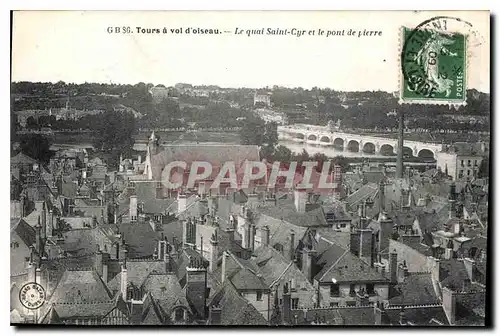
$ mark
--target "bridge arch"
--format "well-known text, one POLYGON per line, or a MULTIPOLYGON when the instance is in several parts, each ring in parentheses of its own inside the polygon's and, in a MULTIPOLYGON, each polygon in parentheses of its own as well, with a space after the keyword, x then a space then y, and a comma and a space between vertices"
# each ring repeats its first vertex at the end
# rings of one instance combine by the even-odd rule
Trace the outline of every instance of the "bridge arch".
POLYGON ((310 134, 309 136, 308 134, 307 140, 315 141, 317 140, 317 136, 314 134, 310 134))
POLYGON ((301 133, 295 133, 293 136, 294 138, 303 140, 305 139, 305 135, 301 133))
POLYGON ((350 140, 347 145, 347 149, 352 152, 359 152, 360 150, 360 145, 358 141, 356 140, 350 140))
POLYGON ((380 154, 384 156, 394 156, 395 154, 395 147, 390 144, 382 144, 380 147, 380 154))
POLYGON ((418 154, 416 155, 420 158, 425 159, 435 159, 435 153, 431 149, 425 148, 421 148, 423 149, 418 150, 418 154))
POLYGON ((321 136, 320 141, 321 143, 326 144, 330 144, 331 142, 331 138, 327 136, 323 135, 325 136, 321 136))
POLYGON ((344 150, 344 144, 345 146, 344 139, 340 138, 336 138, 333 140, 333 144, 336 149, 344 150))
POLYGON ((363 144, 362 151, 365 153, 371 154, 375 154, 376 147, 374 146, 376 145, 371 142, 366 142, 363 144))

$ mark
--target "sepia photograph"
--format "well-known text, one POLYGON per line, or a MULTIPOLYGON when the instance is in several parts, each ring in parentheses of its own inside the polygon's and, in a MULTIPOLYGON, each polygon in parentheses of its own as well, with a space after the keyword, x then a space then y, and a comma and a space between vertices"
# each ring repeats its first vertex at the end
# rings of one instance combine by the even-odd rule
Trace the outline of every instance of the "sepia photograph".
POLYGON ((11 11, 10 178, 10 324, 18 327, 45 326, 270 327, 489 327, 492 323, 489 280, 491 271, 490 188, 491 111, 490 92, 490 11, 11 11))

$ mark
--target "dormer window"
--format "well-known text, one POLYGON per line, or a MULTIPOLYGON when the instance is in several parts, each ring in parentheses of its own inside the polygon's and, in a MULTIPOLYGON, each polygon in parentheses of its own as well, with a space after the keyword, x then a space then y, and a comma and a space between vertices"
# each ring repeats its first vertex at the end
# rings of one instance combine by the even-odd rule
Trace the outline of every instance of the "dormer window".
POLYGON ((180 308, 176 308, 178 309, 175 309, 175 321, 180 321, 184 320, 184 309, 180 308))

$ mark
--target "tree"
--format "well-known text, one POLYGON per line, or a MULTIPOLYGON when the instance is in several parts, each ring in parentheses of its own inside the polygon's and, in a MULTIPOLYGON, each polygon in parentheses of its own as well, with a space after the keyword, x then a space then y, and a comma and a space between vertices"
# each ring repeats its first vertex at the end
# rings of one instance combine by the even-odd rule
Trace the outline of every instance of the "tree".
POLYGON ((478 170, 478 177, 481 178, 489 177, 489 157, 485 156, 481 162, 480 166, 478 170))
POLYGON ((341 168, 342 172, 346 172, 348 170, 349 166, 349 159, 343 156, 337 156, 333 158, 333 164, 341 166, 341 168))
POLYGON ((48 138, 42 135, 38 134, 31 134, 29 135, 25 135, 21 138, 19 147, 21 152, 32 158, 44 163, 48 163, 53 154, 53 153, 50 149, 51 144, 48 138))
POLYGON ((116 150, 120 152, 120 153, 129 154, 133 146, 134 142, 133 136, 135 132, 135 119, 132 113, 126 112, 122 113, 111 110, 107 110, 103 115, 100 123, 97 127, 97 135, 95 143, 96 148, 109 152, 116 150))
POLYGON ((246 121, 242 127, 240 133, 241 143, 244 145, 256 145, 260 146, 264 143, 265 123, 262 119, 253 117, 249 117, 246 121))

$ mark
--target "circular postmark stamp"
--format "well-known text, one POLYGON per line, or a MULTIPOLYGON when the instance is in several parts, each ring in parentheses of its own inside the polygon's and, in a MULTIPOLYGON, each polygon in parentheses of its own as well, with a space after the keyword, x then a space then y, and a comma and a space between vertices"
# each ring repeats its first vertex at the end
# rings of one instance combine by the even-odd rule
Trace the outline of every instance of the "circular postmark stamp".
POLYGON ((44 304, 46 297, 46 293, 44 288, 39 283, 31 282, 26 284, 20 289, 19 296, 20 301, 22 305, 28 309, 33 310, 40 308, 44 304))
POLYGON ((425 21, 413 28, 403 27, 401 32, 403 44, 401 52, 401 65, 402 77, 400 89, 400 97, 402 102, 455 104, 464 105, 466 101, 466 93, 468 81, 469 64, 470 58, 474 56, 478 48, 483 42, 481 36, 470 23, 459 18, 446 16, 437 16, 425 21))

